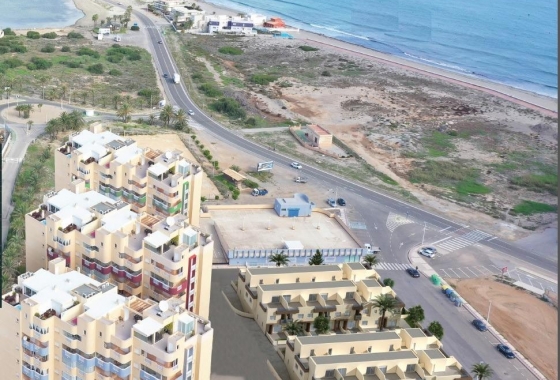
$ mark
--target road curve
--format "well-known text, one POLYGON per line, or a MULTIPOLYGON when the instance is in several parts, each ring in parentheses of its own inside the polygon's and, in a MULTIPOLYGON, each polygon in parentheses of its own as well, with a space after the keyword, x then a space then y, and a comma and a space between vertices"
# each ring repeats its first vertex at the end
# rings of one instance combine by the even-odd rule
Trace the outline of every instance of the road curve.
MULTIPOLYGON (((289 166, 293 159, 261 146, 222 126, 198 108, 190 98, 183 83, 175 84, 169 78, 164 85, 172 103, 182 108, 195 110, 195 115, 190 118, 202 125, 210 133, 227 144, 235 147, 255 156, 255 164, 259 161, 274 161, 275 165, 289 166)), ((306 175, 326 182, 335 187, 342 187, 373 202, 381 204, 399 214, 408 214, 409 217, 422 222, 426 222, 438 228, 443 229, 449 227, 458 229, 465 226, 458 223, 404 202, 388 195, 355 183, 312 166, 306 165, 306 175)), ((168 73, 170 77, 175 72, 179 72, 156 24, 149 18, 141 12, 133 11, 146 27, 151 41, 156 65, 163 73, 168 73), (163 41, 160 45, 159 41, 163 41)), ((556 266, 556 263, 498 238, 492 238, 478 243, 547 270, 556 266)))

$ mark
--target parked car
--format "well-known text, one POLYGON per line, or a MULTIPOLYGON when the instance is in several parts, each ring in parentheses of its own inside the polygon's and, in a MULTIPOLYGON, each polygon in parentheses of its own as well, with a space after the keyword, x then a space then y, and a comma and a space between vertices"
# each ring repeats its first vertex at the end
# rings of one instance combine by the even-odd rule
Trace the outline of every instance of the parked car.
POLYGON ((338 205, 343 206, 347 205, 346 204, 345 200, 342 198, 338 198, 337 201, 338 205))
POLYGON ((422 249, 424 249, 429 252, 435 254, 437 253, 437 249, 433 247, 425 247, 422 249))
POLYGON ((422 248, 417 252, 420 254, 424 256, 430 258, 434 258, 436 254, 431 251, 426 249, 427 248, 422 248))
POLYGON ((474 319, 472 322, 473 326, 478 330, 482 332, 483 332, 487 331, 487 327, 485 323, 482 320, 478 319, 474 319))
POLYGON ((327 204, 328 202, 329 206, 334 207, 336 206, 336 202, 334 198, 330 198, 328 199, 327 200, 327 204))
POLYGON ((295 182, 298 183, 305 183, 309 180, 305 177, 295 177, 295 182))
POLYGON ((163 76, 164 78, 168 78, 168 74, 166 73, 164 73, 163 76))
POLYGON ((192 110, 188 110, 187 114, 188 112, 188 115, 193 116, 194 115, 194 111, 192 110))
POLYGON ((497 347, 498 351, 503 354, 506 358, 510 359, 514 359, 515 357, 515 355, 509 347, 503 344, 498 344, 497 347))
POLYGON ((268 194, 268 190, 264 189, 253 189, 251 193, 252 196, 263 196, 268 194))
POLYGON ((294 168, 298 169, 302 169, 302 165, 300 163, 296 162, 292 162, 291 165, 294 168))
POLYGON ((260 189, 259 191, 259 195, 262 196, 264 196, 268 194, 268 190, 266 189, 260 189))
POLYGON ((419 271, 413 268, 411 268, 406 269, 406 270, 409 275, 414 278, 419 278, 420 276, 420 275, 419 271))
POLYGON ((159 40, 161 41, 158 41, 158 44, 163 44, 163 41, 159 40))

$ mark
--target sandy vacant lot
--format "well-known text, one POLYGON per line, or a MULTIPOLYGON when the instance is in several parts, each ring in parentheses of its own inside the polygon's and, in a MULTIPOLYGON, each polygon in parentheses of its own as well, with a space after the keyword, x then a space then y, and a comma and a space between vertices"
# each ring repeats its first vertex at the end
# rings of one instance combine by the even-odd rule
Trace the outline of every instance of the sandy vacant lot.
POLYGON ((487 313, 489 302, 492 300, 491 323, 505 338, 549 379, 558 379, 557 363, 558 351, 558 311, 549 304, 526 292, 490 279, 479 278, 479 279, 445 280, 456 285, 457 292, 480 313, 487 313))

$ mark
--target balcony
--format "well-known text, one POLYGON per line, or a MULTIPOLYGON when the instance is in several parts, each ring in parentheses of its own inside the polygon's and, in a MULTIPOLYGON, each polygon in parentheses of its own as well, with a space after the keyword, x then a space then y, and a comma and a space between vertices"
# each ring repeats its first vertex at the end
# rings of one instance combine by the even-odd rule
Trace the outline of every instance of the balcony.
POLYGON ((176 295, 180 293, 184 290, 186 290, 188 285, 186 279, 180 282, 177 286, 171 287, 158 280, 153 278, 154 277, 150 277, 150 285, 157 289, 153 289, 156 291, 160 290, 159 291, 158 293, 164 292, 167 295, 172 295, 172 296, 176 295))
POLYGON ((76 225, 72 223, 65 227, 66 228, 59 227, 59 230, 62 231, 63 234, 66 234, 75 230, 78 229, 76 225))

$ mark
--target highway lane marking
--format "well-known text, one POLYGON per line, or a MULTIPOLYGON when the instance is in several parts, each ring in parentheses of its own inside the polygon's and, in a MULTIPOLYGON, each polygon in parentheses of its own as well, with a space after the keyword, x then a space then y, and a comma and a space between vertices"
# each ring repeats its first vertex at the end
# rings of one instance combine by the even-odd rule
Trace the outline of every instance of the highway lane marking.
POLYGON ((434 244, 439 243, 448 239, 452 238, 452 236, 449 236, 445 238, 438 241, 434 242, 428 245, 436 245, 434 244))
POLYGON ((470 276, 460 268, 456 268, 459 270, 468 278, 470 278, 470 276))
POLYGON ((440 269, 440 271, 444 273, 446 277, 451 277, 444 269, 440 269))
POLYGON ((443 229, 439 231, 440 233, 449 229, 453 227, 450 226, 448 227, 443 229))
POLYGON ((497 239, 497 237, 496 236, 492 237, 492 238, 487 240, 487 242, 489 242, 495 239, 497 239))
POLYGON ((455 275, 455 277, 460 278, 462 277, 458 275, 457 274, 452 268, 448 268, 448 270, 452 271, 455 275))

